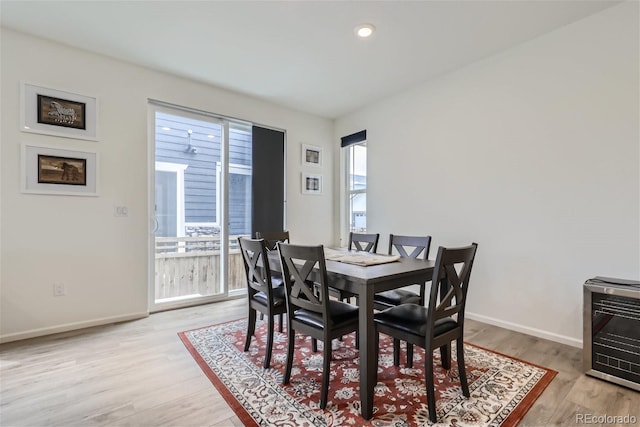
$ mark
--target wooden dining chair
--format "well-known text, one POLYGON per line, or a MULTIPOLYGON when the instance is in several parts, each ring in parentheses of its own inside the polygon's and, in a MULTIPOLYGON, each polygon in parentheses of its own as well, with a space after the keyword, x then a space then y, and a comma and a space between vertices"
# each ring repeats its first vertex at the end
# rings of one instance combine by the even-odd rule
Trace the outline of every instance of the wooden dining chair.
MULTIPOLYGON (((379 334, 383 333, 393 337, 394 355, 394 365, 399 366, 399 354, 400 340, 425 348, 425 376, 429 417, 433 424, 437 422, 433 368, 433 351, 440 348, 444 369, 450 369, 450 360, 448 354, 451 341, 456 341, 458 371, 464 397, 470 397, 465 367, 463 337, 466 299, 471 271, 478 245, 474 243, 468 246, 456 248, 439 248, 431 283, 430 298, 427 306, 415 304, 404 304, 387 309, 374 315, 374 322, 376 330, 376 340, 379 340, 379 334)), ((377 342, 375 348, 379 348, 377 342)))
MULTIPOLYGON (((375 253, 376 253, 379 239, 379 233, 373 234, 374 233, 368 234, 350 232, 347 249, 375 253)), ((358 305, 358 296, 351 292, 330 287, 331 295, 342 301, 349 302, 354 296, 358 305)))
POLYGON ((268 250, 276 250, 276 244, 279 242, 290 243, 289 231, 286 230, 282 231, 268 231, 256 232, 256 239, 264 239, 266 246, 268 250))
MULTIPOLYGON (((392 255, 396 253, 403 257, 428 259, 431 241, 431 236, 407 236, 390 234, 389 239, 388 255, 392 255)), ((419 292, 417 293, 406 287, 390 290, 374 294, 374 308, 377 310, 384 310, 388 308, 408 303, 412 303, 420 305, 424 305, 425 299, 425 283, 419 283, 419 292)), ((407 342, 407 367, 411 368, 413 365, 413 345, 407 342)))
MULTIPOLYGON (((276 243, 281 242, 289 243, 290 241, 289 231, 284 230, 282 231, 268 231, 256 232, 256 239, 264 239, 267 250, 271 251, 276 250, 276 243)), ((281 274, 277 272, 271 271, 272 282, 274 286, 283 285, 283 280, 281 274)), ((264 319, 264 314, 261 314, 261 319, 264 319)), ((282 333, 282 324, 280 324, 280 330, 282 333)))
POLYGON ((268 260, 266 245, 264 239, 251 239, 240 237, 238 240, 244 263, 247 281, 248 312, 248 323, 244 351, 249 351, 251 339, 255 332, 257 311, 268 317, 268 327, 267 344, 264 362, 264 369, 269 367, 271 358, 274 334, 274 317, 279 315, 280 333, 283 329, 283 316, 287 311, 284 286, 274 286, 268 260))
MULTIPOLYGON (((431 236, 407 236, 390 234, 388 254, 392 256, 395 252, 402 257, 409 258, 415 258, 428 259, 430 250, 431 236)), ((425 284, 422 282, 418 293, 406 288, 395 289, 378 293, 374 297, 374 308, 381 310, 405 303, 412 303, 424 305, 425 284)))
POLYGON ((288 310, 287 323, 288 339, 287 360, 282 384, 289 384, 293 362, 296 331, 310 336, 316 352, 315 340, 321 340, 323 344, 323 360, 322 387, 320 403, 320 408, 324 409, 327 405, 332 349, 331 340, 358 330, 358 307, 344 302, 329 298, 329 288, 323 246, 302 246, 283 243, 277 243, 283 275, 285 279, 286 299, 288 310), (317 271, 313 270, 317 264, 317 271))
POLYGON ((350 232, 349 236, 348 247, 349 250, 365 251, 366 252, 376 253, 379 239, 379 233, 372 234, 350 232))

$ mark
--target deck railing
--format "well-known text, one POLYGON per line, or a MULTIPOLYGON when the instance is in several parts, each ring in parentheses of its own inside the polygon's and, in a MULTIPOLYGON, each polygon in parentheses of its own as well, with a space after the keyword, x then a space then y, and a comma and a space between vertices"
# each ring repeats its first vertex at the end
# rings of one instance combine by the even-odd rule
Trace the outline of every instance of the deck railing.
MULTIPOLYGON (((196 295, 206 296, 220 294, 222 288, 220 280, 220 264, 221 244, 219 236, 202 236, 198 237, 155 237, 155 299, 165 299, 196 295)), ((247 285, 242 257, 238 245, 237 236, 229 236, 229 269, 228 280, 229 290, 242 289, 247 285)))

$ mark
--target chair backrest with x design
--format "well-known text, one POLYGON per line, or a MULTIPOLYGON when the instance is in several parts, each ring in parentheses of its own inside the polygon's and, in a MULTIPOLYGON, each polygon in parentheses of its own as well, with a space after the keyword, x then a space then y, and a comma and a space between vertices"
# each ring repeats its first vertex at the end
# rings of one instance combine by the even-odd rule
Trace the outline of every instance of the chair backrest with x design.
POLYGON ((256 232, 256 239, 264 239, 266 246, 268 250, 275 250, 278 242, 290 243, 289 231, 272 231, 256 232))
POLYGON ((477 249, 477 243, 473 243, 469 246, 456 248, 439 248, 433 275, 427 322, 428 334, 433 337, 436 321, 456 315, 459 328, 463 328, 465 305, 471 271, 477 249))
POLYGON ((373 253, 377 252, 377 249, 379 237, 379 233, 374 234, 358 233, 350 232, 349 236, 348 249, 353 250, 369 252, 373 253))
POLYGON ((263 292, 268 296, 268 300, 273 300, 272 296, 272 292, 271 272, 267 256, 267 248, 263 239, 249 239, 241 236, 238 240, 244 262, 249 294, 249 299, 254 294, 258 292, 263 292))
POLYGON ((277 246, 280 256, 286 291, 287 304, 289 313, 292 313, 299 309, 304 309, 322 315, 324 328, 330 328, 330 318, 328 314, 328 283, 323 246, 304 246, 287 244, 279 242, 277 246), (316 264, 318 269, 314 271, 316 264))
POLYGON ((402 257, 419 258, 422 254, 422 259, 428 259, 431 241, 431 236, 407 236, 390 234, 389 239, 389 249, 388 254, 392 256, 394 249, 402 257), (407 252, 411 249, 411 253, 407 252))

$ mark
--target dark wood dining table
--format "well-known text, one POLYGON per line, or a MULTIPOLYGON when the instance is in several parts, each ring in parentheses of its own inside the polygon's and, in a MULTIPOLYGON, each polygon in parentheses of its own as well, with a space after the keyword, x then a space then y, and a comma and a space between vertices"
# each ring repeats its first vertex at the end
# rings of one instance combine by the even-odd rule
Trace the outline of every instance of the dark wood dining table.
MULTIPOLYGON (((376 362, 377 352, 375 345, 374 307, 373 302, 375 293, 414 284, 423 283, 430 280, 434 270, 434 261, 409 258, 401 258, 395 262, 365 266, 329 260, 326 261, 327 275, 331 286, 357 294, 359 299, 359 330, 360 388, 361 414, 363 418, 369 419, 373 416, 374 389, 377 382, 376 362)), ((270 263, 272 270, 280 271, 281 267, 276 251, 273 251, 273 259, 270 253, 270 263)))

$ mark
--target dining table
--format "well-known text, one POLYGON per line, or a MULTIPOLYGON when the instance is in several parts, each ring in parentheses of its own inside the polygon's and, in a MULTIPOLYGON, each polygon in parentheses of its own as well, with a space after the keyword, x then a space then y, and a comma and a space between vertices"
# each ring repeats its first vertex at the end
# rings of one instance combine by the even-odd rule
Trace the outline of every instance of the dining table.
MULTIPOLYGON (((415 284, 425 283, 430 280, 433 273, 435 262, 430 260, 394 257, 393 261, 372 264, 347 262, 330 259, 325 252, 327 275, 331 287, 350 292, 358 296, 359 311, 359 355, 360 377, 359 392, 361 404, 361 414, 364 419, 371 419, 373 415, 374 399, 374 390, 377 383, 377 355, 374 316, 374 297, 376 293, 415 284)), ((269 255, 269 264, 272 270, 281 271, 281 267, 278 256, 277 251, 272 251, 269 255)), ((351 251, 344 249, 327 249, 333 254, 337 251, 347 255, 356 255, 364 260, 368 259, 366 253, 351 251)), ((353 257, 343 257, 348 260, 353 257)), ((372 255, 379 258, 379 254, 372 255)), ((331 256, 335 259, 340 258, 331 256)))

